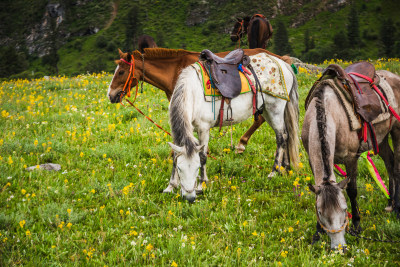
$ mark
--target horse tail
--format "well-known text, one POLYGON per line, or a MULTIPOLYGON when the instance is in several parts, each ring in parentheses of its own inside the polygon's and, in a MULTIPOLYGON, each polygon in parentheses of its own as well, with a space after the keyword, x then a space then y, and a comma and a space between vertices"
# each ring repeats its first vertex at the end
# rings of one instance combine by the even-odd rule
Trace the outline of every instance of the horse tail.
POLYGON ((259 34, 260 24, 259 19, 253 19, 250 23, 249 27, 250 29, 248 33, 248 37, 249 47, 251 49, 257 48, 261 48, 261 46, 259 46, 259 42, 258 37, 259 39, 259 34))
POLYGON ((175 145, 180 146, 184 146, 186 150, 186 156, 191 157, 195 151, 196 147, 198 143, 197 139, 193 136, 193 127, 191 122, 192 114, 192 104, 190 104, 190 97, 189 89, 188 85, 191 84, 190 79, 191 67, 186 67, 188 68, 183 69, 176 84, 175 88, 172 95, 171 100, 169 107, 169 118, 173 140, 175 145))
POLYGON ((331 167, 328 159, 330 155, 330 149, 329 144, 326 138, 327 134, 327 124, 325 108, 324 101, 324 91, 322 87, 321 89, 317 91, 315 95, 316 99, 316 105, 315 103, 317 125, 319 137, 321 144, 321 151, 322 159, 324 170, 324 180, 327 180, 330 176, 331 171, 331 167))
POLYGON ((290 70, 293 76, 293 84, 289 96, 290 100, 285 107, 284 116, 285 123, 288 135, 288 145, 290 162, 291 162, 293 166, 297 166, 299 162, 299 143, 300 145, 299 138, 299 108, 298 106, 299 102, 298 85, 297 80, 293 72, 290 70))

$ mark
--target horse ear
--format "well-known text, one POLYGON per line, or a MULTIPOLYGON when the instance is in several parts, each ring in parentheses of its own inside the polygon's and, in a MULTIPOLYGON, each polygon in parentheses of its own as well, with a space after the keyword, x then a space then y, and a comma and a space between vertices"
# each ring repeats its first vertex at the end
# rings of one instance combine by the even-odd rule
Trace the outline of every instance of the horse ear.
POLYGON ((236 19, 238 22, 242 22, 244 20, 240 18, 236 18, 236 19))
POLYGON ((344 189, 346 188, 349 181, 349 180, 348 176, 347 178, 343 180, 338 183, 339 188, 344 189))
POLYGON ((316 194, 319 194, 320 192, 320 187, 316 185, 308 184, 309 189, 316 194))
POLYGON ((170 147, 174 150, 174 152, 178 153, 182 153, 183 151, 183 147, 180 147, 170 142, 167 143, 171 146, 170 147))
POLYGON ((205 145, 200 145, 202 146, 197 146, 196 148, 196 152, 204 151, 203 150, 205 145))
POLYGON ((118 50, 120 58, 122 58, 124 54, 119 48, 118 50))

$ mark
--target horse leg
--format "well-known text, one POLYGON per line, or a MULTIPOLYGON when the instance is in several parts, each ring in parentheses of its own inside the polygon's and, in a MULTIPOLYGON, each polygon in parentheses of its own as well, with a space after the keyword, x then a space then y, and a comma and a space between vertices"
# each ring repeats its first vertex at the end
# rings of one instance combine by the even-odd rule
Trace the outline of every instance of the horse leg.
POLYGON ((383 160, 385 164, 386 169, 389 175, 389 194, 390 198, 388 201, 388 206, 384 209, 390 213, 393 209, 394 186, 394 172, 393 174, 394 166, 394 155, 392 150, 389 145, 388 140, 388 136, 385 137, 385 138, 379 146, 379 154, 380 156, 383 160))
POLYGON ((319 222, 317 222, 316 227, 316 231, 312 237, 312 240, 311 245, 312 245, 320 240, 320 234, 324 234, 325 232, 320 225, 319 222))
POLYGON ((288 151, 288 135, 286 130, 283 112, 268 110, 264 109, 263 115, 265 119, 275 131, 277 148, 276 150, 274 163, 273 168, 271 172, 267 177, 271 178, 276 175, 277 172, 280 173, 280 166, 286 167, 290 162, 285 163, 285 156, 288 161, 287 149, 288 151))
POLYGON ((265 120, 262 116, 258 116, 258 119, 254 121, 252 125, 240 139, 238 144, 236 147, 236 153, 243 153, 248 142, 248 141, 252 135, 265 121, 265 120))
MULTIPOLYGON (((176 174, 176 162, 174 159, 173 163, 172 171, 169 184, 166 189, 163 190, 163 193, 173 193, 173 189, 178 187, 178 178, 176 174)), ((174 158, 174 156, 172 157, 174 158)))
POLYGON ((397 126, 392 128, 391 134, 393 143, 394 153, 394 166, 393 170, 394 174, 393 178, 394 190, 393 188, 394 193, 393 200, 393 211, 397 214, 397 218, 400 219, 400 127, 397 126))
POLYGON ((202 129, 198 131, 199 141, 200 141, 200 145, 204 145, 203 151, 199 151, 200 159, 200 165, 201 163, 200 172, 200 181, 197 187, 196 191, 197 193, 202 192, 203 188, 202 189, 202 184, 203 182, 208 183, 208 179, 206 171, 207 154, 208 150, 209 134, 209 128, 205 127, 202 128, 202 129))
POLYGON ((352 223, 353 223, 352 227, 356 232, 360 232, 363 230, 360 226, 360 216, 357 201, 357 168, 357 158, 352 158, 347 161, 345 165, 346 167, 347 174, 350 179, 349 183, 347 185, 346 191, 348 196, 350 200, 352 213, 352 223))

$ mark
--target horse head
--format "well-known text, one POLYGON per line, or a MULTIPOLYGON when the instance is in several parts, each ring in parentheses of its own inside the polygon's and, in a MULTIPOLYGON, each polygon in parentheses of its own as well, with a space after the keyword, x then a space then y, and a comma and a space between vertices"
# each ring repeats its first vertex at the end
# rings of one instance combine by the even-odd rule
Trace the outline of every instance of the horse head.
POLYGON ((236 42, 243 38, 243 36, 247 33, 247 29, 250 19, 250 17, 246 17, 242 19, 240 18, 236 18, 236 22, 230 36, 232 42, 236 42))
POLYGON ((350 178, 347 178, 338 183, 330 181, 326 178, 321 185, 309 185, 310 190, 316 194, 316 210, 317 220, 321 227, 329 236, 331 240, 331 248, 334 249, 341 248, 345 249, 346 244, 345 237, 345 230, 348 224, 348 220, 347 205, 345 197, 342 191, 346 186, 350 178))
POLYGON ((199 153, 204 149, 204 145, 195 147, 195 153, 190 154, 189 156, 184 146, 182 147, 172 144, 174 143, 168 143, 174 151, 175 170, 175 174, 179 178, 179 182, 181 187, 181 195, 190 202, 193 203, 196 197, 197 182, 197 178, 201 165, 201 161, 199 153))
POLYGON ((130 89, 138 84, 138 80, 134 74, 135 68, 135 64, 133 56, 131 53, 123 53, 120 49, 119 51, 120 59, 115 61, 117 65, 113 78, 109 86, 108 90, 107 95, 111 103, 118 103, 122 101, 122 99, 125 95, 129 95, 130 89))

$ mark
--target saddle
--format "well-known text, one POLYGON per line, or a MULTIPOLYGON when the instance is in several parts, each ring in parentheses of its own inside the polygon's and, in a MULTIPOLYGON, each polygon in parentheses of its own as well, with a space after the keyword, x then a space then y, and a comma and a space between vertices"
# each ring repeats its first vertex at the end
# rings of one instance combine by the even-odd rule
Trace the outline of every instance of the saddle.
POLYGON ((237 49, 233 51, 228 54, 223 58, 219 57, 210 51, 206 49, 201 52, 199 59, 203 61, 206 68, 215 87, 219 90, 223 97, 231 99, 236 97, 240 94, 241 90, 241 81, 238 69, 239 64, 246 66, 250 63, 250 58, 246 55, 244 55, 244 51, 241 49, 237 49))
POLYGON ((381 101, 378 96, 372 88, 372 84, 378 85, 380 80, 378 75, 376 75, 375 68, 370 62, 359 62, 349 66, 345 69, 336 64, 329 65, 324 72, 321 78, 327 75, 332 76, 332 78, 336 78, 340 81, 343 88, 350 93, 355 107, 355 111, 365 122, 370 123, 382 113, 381 105, 381 101), (369 78, 374 82, 371 84, 365 79, 358 76, 355 74, 360 74, 369 78))

